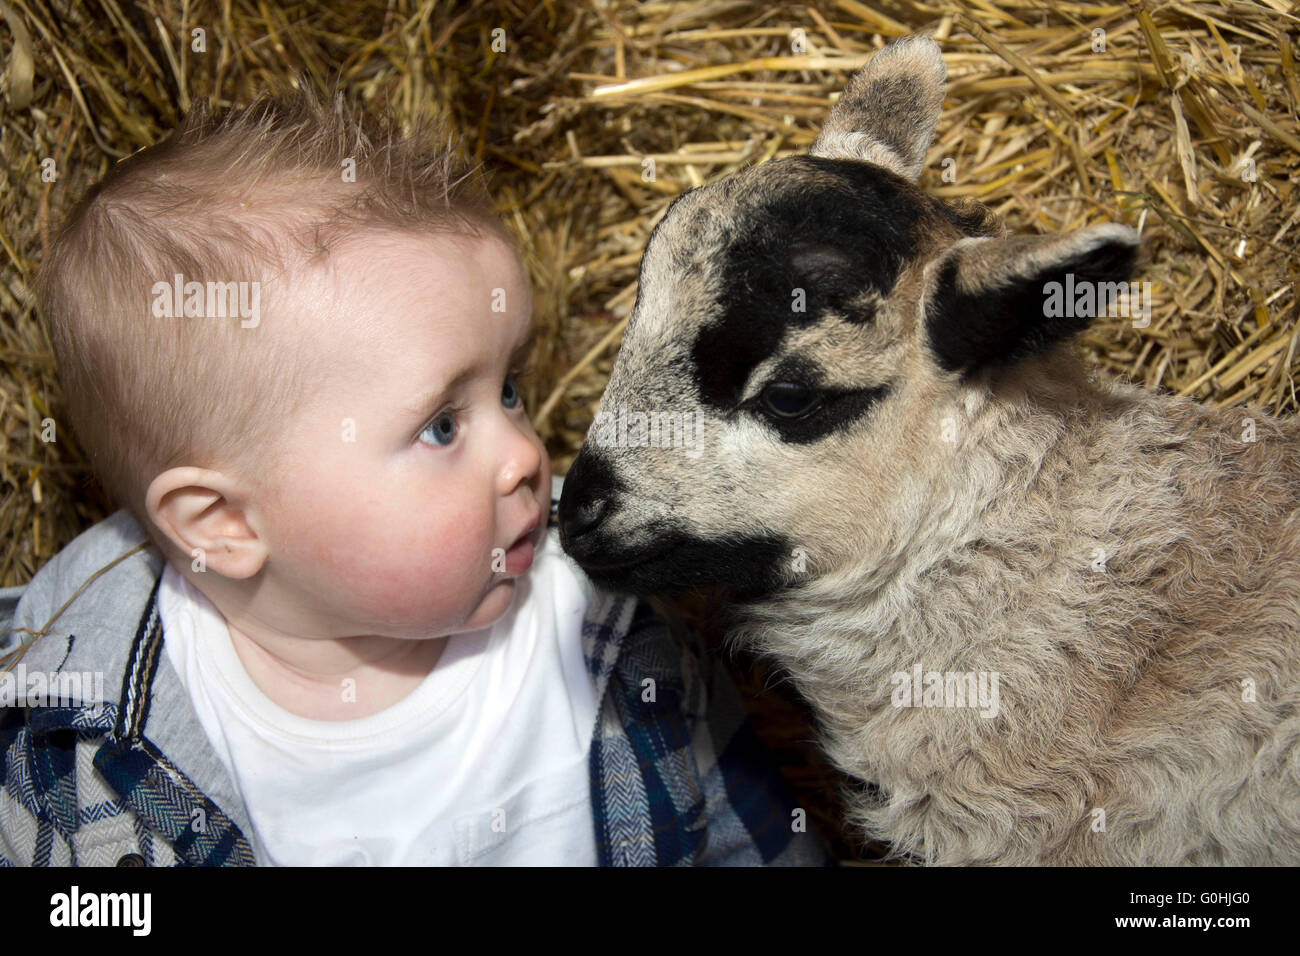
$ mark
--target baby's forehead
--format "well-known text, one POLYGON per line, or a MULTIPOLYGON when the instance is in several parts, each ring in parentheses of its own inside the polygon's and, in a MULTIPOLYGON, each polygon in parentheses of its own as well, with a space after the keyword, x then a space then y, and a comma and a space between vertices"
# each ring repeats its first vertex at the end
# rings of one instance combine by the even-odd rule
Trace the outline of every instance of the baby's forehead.
POLYGON ((330 351, 379 348, 392 354, 412 345, 413 341, 436 340, 440 349, 453 349, 473 336, 484 310, 508 313, 529 324, 532 310, 531 291, 518 251, 503 238, 488 232, 479 237, 458 233, 367 229, 336 236, 325 253, 305 258, 287 270, 280 294, 294 336, 313 339, 330 351))
POLYGON ((460 287, 499 286, 515 291, 526 282, 518 252, 501 237, 491 234, 479 236, 447 231, 431 232, 388 229, 351 231, 338 237, 324 254, 312 260, 312 264, 323 267, 332 278, 341 293, 356 289, 389 294, 456 293, 460 287))

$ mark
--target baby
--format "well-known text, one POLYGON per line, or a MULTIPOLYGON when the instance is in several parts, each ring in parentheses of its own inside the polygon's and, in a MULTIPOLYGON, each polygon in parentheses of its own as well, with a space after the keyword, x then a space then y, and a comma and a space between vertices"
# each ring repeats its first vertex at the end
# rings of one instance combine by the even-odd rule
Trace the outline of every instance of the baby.
POLYGON ((73 211, 42 264, 36 292, 59 361, 71 426, 119 512, 82 534, 0 607, 10 685, 28 698, 1 711, 0 864, 827 864, 828 857, 749 728, 736 692, 691 636, 628 597, 600 592, 561 552, 549 521, 559 489, 519 389, 530 342, 532 303, 524 269, 476 174, 432 127, 404 137, 301 93, 214 116, 198 110, 164 141, 118 163, 73 211), (39 750, 57 771, 35 782, 26 770, 39 750), (74 696, 69 675, 89 675, 74 696))

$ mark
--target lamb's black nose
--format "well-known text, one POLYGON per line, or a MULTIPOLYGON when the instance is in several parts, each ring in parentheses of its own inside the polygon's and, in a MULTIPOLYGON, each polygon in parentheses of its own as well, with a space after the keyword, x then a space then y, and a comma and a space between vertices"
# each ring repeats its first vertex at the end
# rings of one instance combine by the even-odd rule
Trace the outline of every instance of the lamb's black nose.
POLYGON ((559 515, 561 537, 565 540, 573 540, 582 536, 600 524, 609 505, 609 499, 604 497, 590 498, 579 501, 576 497, 570 498, 572 506, 566 510, 562 499, 559 515))
POLYGON ((610 511, 617 484, 611 464, 602 456, 584 447, 575 460, 564 479, 557 515, 562 546, 573 555, 572 546, 581 538, 597 528, 610 511))

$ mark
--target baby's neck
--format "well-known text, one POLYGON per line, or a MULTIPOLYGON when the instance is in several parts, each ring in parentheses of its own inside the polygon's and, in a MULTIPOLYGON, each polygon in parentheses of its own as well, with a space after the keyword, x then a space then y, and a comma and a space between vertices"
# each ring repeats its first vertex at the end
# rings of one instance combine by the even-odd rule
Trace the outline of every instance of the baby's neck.
POLYGON ((227 621, 227 627, 234 650, 252 682, 273 703, 297 716, 318 721, 344 721, 362 719, 387 709, 412 693, 435 667, 447 642, 446 637, 421 640, 374 637, 371 642, 393 642, 376 654, 374 645, 367 646, 366 660, 351 660, 345 666, 321 671, 286 661, 227 621))

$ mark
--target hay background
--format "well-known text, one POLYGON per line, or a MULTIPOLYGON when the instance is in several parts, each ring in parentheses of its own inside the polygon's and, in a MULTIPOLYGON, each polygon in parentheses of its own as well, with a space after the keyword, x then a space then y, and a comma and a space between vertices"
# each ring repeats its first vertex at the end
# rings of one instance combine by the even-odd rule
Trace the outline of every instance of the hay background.
MULTIPOLYGON (((59 548, 112 510, 88 475, 75 435, 60 427, 57 444, 41 441, 41 420, 60 422, 61 402, 51 350, 32 312, 27 284, 64 209, 117 159, 159 139, 198 96, 238 104, 298 73, 377 108, 442 110, 464 137, 466 149, 491 169, 500 211, 519 237, 534 283, 540 344, 524 394, 559 474, 565 471, 590 423, 631 305, 641 247, 672 196, 746 165, 806 150, 848 74, 891 37, 922 30, 939 37, 949 70, 949 94, 922 184, 940 196, 975 196, 996 210, 1014 231, 1055 232, 1112 220, 1140 226, 1156 302, 1149 329, 1134 329, 1126 319, 1101 320, 1081 339, 1080 349, 1106 372, 1216 404, 1294 415, 1297 410, 1296 171, 1300 156, 1295 48, 1300 26, 1296 5, 1287 2, 1043 3, 1030 0, 859 3, 634 2, 290 2, 0 2, 5 69, 0 85, 0 319, 0 422, 3 426, 0 586, 24 583, 59 548), (189 50, 194 27, 206 29, 207 53, 189 50), (41 181, 41 160, 55 158, 58 182, 41 181), (641 180, 642 157, 656 158, 657 180, 641 180), (1092 29, 1105 29, 1106 52, 1091 51, 1092 29), (1242 181, 1241 160, 1254 161, 1257 181, 1242 181), (505 53, 490 49, 495 28, 505 31, 505 53), (806 50, 792 51, 793 28, 806 32, 806 50), (940 177, 946 158, 954 160, 955 181, 940 177)), ((815 820, 845 858, 871 859, 879 849, 852 846, 836 825, 835 779, 810 744, 814 727, 797 696, 762 664, 742 655, 729 662, 766 740, 815 820)), ((708 595, 680 602, 715 645, 720 638, 708 595)))

